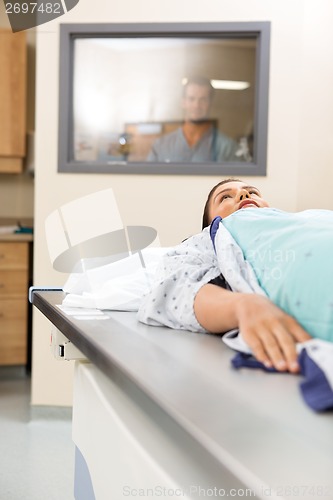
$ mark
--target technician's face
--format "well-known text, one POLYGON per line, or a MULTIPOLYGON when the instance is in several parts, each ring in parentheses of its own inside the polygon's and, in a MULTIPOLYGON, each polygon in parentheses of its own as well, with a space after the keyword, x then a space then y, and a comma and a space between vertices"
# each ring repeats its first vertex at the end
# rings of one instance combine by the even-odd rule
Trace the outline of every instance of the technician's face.
POLYGON ((185 88, 185 94, 183 98, 183 106, 185 121, 190 121, 194 122, 204 120, 208 117, 209 109, 211 101, 210 96, 210 90, 207 86, 191 83, 185 88))
POLYGON ((269 206, 267 202, 262 198, 259 190, 253 186, 249 186, 242 182, 234 181, 223 184, 216 189, 211 199, 209 207, 209 212, 210 220, 213 220, 217 216, 224 218, 238 210, 245 209, 250 207, 255 208, 263 208, 269 206))

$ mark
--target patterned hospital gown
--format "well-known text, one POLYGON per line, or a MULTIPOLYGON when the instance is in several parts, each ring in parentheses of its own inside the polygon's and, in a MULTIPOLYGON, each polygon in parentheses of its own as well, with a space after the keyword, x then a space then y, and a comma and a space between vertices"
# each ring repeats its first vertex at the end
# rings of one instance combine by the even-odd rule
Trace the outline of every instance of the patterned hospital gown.
POLYGON ((210 236, 208 227, 200 233, 189 238, 168 252, 163 258, 151 290, 143 299, 138 312, 138 320, 150 325, 163 326, 180 329, 203 333, 207 331, 200 325, 196 319, 193 308, 195 296, 201 287, 220 276, 220 272, 210 236))
POLYGON ((161 325, 201 332, 205 331, 196 320, 193 307, 196 294, 201 287, 222 275, 233 292, 264 294, 289 315, 293 316, 312 337, 333 342, 333 261, 332 257, 333 239, 333 211, 316 209, 293 213, 289 213, 273 208, 248 208, 236 212, 222 220, 218 218, 214 220, 210 228, 197 235, 190 238, 166 255, 156 283, 150 293, 144 298, 139 315, 140 320, 149 324, 161 325))

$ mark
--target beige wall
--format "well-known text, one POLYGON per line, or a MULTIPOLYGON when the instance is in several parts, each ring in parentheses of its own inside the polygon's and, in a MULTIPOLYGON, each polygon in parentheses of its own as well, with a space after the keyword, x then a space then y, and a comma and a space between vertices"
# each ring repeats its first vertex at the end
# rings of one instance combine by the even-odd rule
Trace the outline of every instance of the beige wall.
MULTIPOLYGON (((207 0, 204 4, 190 0, 177 1, 127 0, 120 2, 113 0, 80 0, 79 4, 60 21, 67 22, 93 22, 252 21, 272 21, 268 158, 268 177, 251 179, 265 194, 273 206, 292 211, 309 207, 333 208, 330 185, 333 178, 330 167, 333 157, 333 128, 332 111, 333 67, 330 63, 333 56, 333 46, 330 22, 333 12, 332 0, 264 0, 207 0)), ((201 210, 208 190, 220 178, 211 176, 141 176, 66 174, 57 174, 59 20, 38 28, 37 91, 37 145, 35 215, 36 227, 35 238, 35 274, 34 281, 36 285, 62 285, 66 277, 51 270, 44 235, 44 220, 52 210, 69 200, 108 187, 113 188, 125 223, 150 225, 158 229, 162 245, 172 245, 200 229, 201 210)), ((32 404, 71 404, 71 363, 57 363, 48 352, 50 324, 35 310, 34 315, 33 370, 32 404)))
POLYGON ((332 169, 333 163, 333 116, 331 112, 333 108, 333 65, 328 62, 332 59, 333 41, 333 34, 331 22, 333 14, 333 4, 325 0, 317 2, 309 2, 304 16, 304 36, 301 79, 302 103, 300 114, 299 175, 297 186, 298 190, 298 199, 297 208, 301 210, 313 206, 329 209, 333 209, 332 185, 333 177, 332 169))

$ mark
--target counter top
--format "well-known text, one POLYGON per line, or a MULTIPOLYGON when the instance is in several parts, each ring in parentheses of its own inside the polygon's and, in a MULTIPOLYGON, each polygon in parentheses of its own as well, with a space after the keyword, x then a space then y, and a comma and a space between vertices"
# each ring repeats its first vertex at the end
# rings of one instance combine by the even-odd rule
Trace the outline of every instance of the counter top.
POLYGON ((0 232, 0 242, 32 242, 33 240, 33 236, 32 234, 24 233, 5 233, 1 234, 0 232))
POLYGON ((106 375, 112 377, 116 371, 134 384, 216 460, 224 470, 228 470, 242 484, 256 492, 257 498, 281 499, 293 496, 304 499, 333 498, 333 413, 316 414, 306 406, 302 399, 299 388, 300 376, 288 374, 271 374, 249 369, 234 370, 229 363, 234 353, 222 343, 220 336, 197 334, 160 327, 151 327, 138 322, 135 313, 106 311, 104 320, 74 318, 59 308, 64 296, 63 292, 37 291, 32 294, 33 304, 93 363, 106 375))
POLYGON ((5 217, 7 218, 2 217, 0 220, 0 241, 9 242, 14 242, 18 241, 29 242, 33 241, 33 233, 15 233, 11 228, 22 226, 20 227, 24 227, 33 228, 33 220, 30 218, 19 218, 5 217))

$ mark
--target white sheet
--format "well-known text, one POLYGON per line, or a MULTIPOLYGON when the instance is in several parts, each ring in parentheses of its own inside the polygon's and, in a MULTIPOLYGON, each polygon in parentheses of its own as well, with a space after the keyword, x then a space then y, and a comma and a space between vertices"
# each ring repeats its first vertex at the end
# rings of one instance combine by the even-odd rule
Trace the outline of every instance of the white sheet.
POLYGON ((78 274, 71 274, 63 288, 67 295, 63 301, 63 305, 70 307, 76 307, 130 311, 137 311, 142 298, 150 289, 156 270, 158 264, 161 258, 170 248, 146 248, 141 253, 145 267, 142 266, 142 261, 138 253, 119 261, 78 274))

